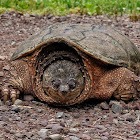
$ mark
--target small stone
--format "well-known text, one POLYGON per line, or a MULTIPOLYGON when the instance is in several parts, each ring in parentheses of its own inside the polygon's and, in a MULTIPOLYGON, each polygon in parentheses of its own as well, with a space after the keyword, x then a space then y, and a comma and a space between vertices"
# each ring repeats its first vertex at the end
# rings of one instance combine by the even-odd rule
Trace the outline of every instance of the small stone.
POLYGON ((125 114, 130 112, 127 110, 122 110, 124 111, 121 113, 125 114))
POLYGON ((45 127, 45 125, 46 127, 48 123, 47 120, 41 119, 39 122, 40 125, 45 127))
POLYGON ((59 112, 56 114, 56 118, 62 118, 64 116, 64 112, 59 112))
POLYGON ((52 128, 53 131, 56 132, 62 132, 64 129, 65 128, 59 125, 54 125, 52 128))
POLYGON ((67 126, 68 126, 72 125, 73 121, 71 118, 70 120, 66 120, 66 122, 67 126))
POLYGON ((15 119, 16 121, 20 121, 21 119, 21 117, 16 117, 15 119))
POLYGON ((80 140, 78 137, 74 136, 70 136, 70 138, 69 136, 70 140, 80 140))
POLYGON ((48 129, 40 129, 42 130, 38 131, 38 135, 43 138, 46 138, 48 133, 48 129))
POLYGON ((3 126, 1 127, 6 126, 7 126, 7 123, 3 121, 0 121, 0 127, 3 126))
POLYGON ((0 106, 3 106, 3 103, 0 99, 0 106))
POLYGON ((0 77, 3 77, 4 75, 4 74, 1 70, 0 72, 0 77))
POLYGON ((54 135, 49 135, 49 138, 51 138, 51 140, 63 140, 63 137, 59 134, 52 134, 54 135))
POLYGON ((118 103, 114 103, 111 108, 113 113, 117 113, 121 114, 123 110, 123 106, 122 105, 118 103))
POLYGON ((56 132, 59 133, 57 132, 62 132, 64 129, 64 127, 59 124, 49 124, 45 127, 48 129, 52 129, 52 131, 56 132))
POLYGON ((71 125, 71 127, 80 127, 81 125, 79 121, 74 121, 71 125))
POLYGON ((108 132, 104 132, 103 134, 102 132, 102 135, 108 137, 110 134, 108 132))
POLYGON ((17 125, 19 128, 24 129, 25 129, 26 125, 24 123, 20 122, 18 122, 17 125))
POLYGON ((23 105, 23 101, 19 99, 17 99, 14 104, 15 105, 23 105))
POLYGON ((109 104, 108 106, 107 102, 102 102, 100 105, 100 107, 104 110, 108 110, 109 108, 109 104))
POLYGON ((96 125, 96 127, 97 129, 105 131, 107 128, 102 125, 96 125))
POLYGON ((108 137, 104 136, 103 137, 102 135, 101 140, 108 140, 108 137))
POLYGON ((13 41, 11 44, 12 46, 15 45, 16 42, 13 41))
POLYGON ((5 140, 4 136, 1 134, 0 135, 0 140, 5 140))
POLYGON ((25 135, 20 133, 16 133, 15 136, 19 138, 24 138, 25 136, 25 135))
POLYGON ((136 120, 134 116, 132 115, 128 116, 127 115, 126 121, 133 122, 136 120))
POLYGON ((117 119, 113 119, 113 123, 116 124, 118 124, 118 120, 117 119))
POLYGON ((80 114, 78 113, 74 113, 73 116, 75 118, 79 118, 80 116, 80 114))
POLYGON ((3 70, 5 70, 9 71, 10 70, 10 66, 8 65, 7 65, 3 67, 3 70))
POLYGON ((38 114, 39 113, 42 113, 44 111, 41 109, 37 109, 38 114))
POLYGON ((1 56, 0 54, 0 60, 2 60, 6 59, 6 56, 1 56))
POLYGON ((71 128, 68 130, 72 133, 78 133, 79 131, 79 129, 77 128, 71 128))
POLYGON ((82 137, 83 140, 91 140, 91 137, 89 135, 85 134, 83 134, 82 137))
POLYGON ((36 105, 40 105, 40 103, 36 101, 32 101, 32 103, 36 105))
POLYGON ((15 111, 16 113, 20 112, 20 108, 18 106, 14 105, 12 105, 12 111, 15 111))

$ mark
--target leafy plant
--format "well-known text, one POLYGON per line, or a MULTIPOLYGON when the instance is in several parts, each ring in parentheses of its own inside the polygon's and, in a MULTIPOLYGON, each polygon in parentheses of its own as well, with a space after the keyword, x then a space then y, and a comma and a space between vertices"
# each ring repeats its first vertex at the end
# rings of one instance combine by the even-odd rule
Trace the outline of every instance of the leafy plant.
MULTIPOLYGON (((16 11, 20 11, 24 13, 26 12, 31 13, 45 14, 49 14, 51 13, 55 15, 64 15, 72 13, 76 13, 94 15, 98 15, 102 14, 113 15, 116 17, 119 15, 128 14, 130 14, 130 16, 138 17, 140 14, 140 0, 97 0, 0 0, 0 9, 4 9, 7 10, 12 9, 16 11)), ((5 10, 0 10, 0 11, 4 11, 5 10)))

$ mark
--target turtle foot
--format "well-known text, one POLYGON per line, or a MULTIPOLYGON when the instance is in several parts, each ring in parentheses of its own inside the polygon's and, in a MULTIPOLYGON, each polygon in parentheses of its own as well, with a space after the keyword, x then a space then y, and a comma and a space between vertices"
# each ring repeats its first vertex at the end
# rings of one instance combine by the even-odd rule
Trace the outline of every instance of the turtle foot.
POLYGON ((4 86, 2 89, 2 93, 1 91, 2 95, 2 97, 4 104, 7 100, 11 100, 13 105, 15 101, 15 100, 19 98, 20 91, 18 89, 14 89, 14 88, 8 86, 4 86))
POLYGON ((127 78, 123 79, 123 80, 121 84, 115 92, 113 96, 117 99, 120 100, 128 101, 131 100, 136 100, 140 98, 140 77, 139 77, 135 75, 131 72, 127 70, 127 76, 124 76, 127 78))

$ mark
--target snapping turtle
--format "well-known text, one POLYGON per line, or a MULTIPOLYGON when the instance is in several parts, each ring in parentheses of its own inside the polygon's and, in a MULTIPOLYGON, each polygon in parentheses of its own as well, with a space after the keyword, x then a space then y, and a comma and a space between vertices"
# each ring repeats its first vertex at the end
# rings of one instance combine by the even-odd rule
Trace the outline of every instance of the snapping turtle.
POLYGON ((48 103, 52 103, 56 105, 70 105, 81 102, 85 100, 90 98, 101 99, 105 100, 113 97, 117 99, 125 100, 138 99, 140 94, 140 77, 138 76, 140 73, 140 53, 131 41, 126 37, 117 31, 110 27, 104 26, 97 26, 89 24, 76 24, 56 23, 58 24, 51 25, 42 29, 34 35, 30 37, 21 44, 11 58, 9 74, 10 74, 10 78, 7 78, 7 83, 2 89, 2 95, 5 102, 9 97, 14 102, 19 95, 18 93, 31 94, 39 99, 48 103))

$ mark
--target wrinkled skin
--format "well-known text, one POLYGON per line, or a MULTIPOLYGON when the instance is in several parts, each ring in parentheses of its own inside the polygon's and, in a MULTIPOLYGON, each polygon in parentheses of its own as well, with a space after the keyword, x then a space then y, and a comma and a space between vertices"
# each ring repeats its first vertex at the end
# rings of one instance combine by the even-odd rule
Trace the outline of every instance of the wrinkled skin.
MULTIPOLYGON (((2 88, 2 92, 4 102, 11 98, 13 103, 18 98, 20 93, 25 94, 23 95, 30 94, 35 96, 41 100, 48 103, 52 103, 58 105, 70 105, 81 102, 87 99, 92 98, 101 99, 105 100, 113 97, 117 99, 126 101, 134 99, 138 99, 140 94, 140 78, 134 74, 134 73, 127 69, 122 67, 118 67, 102 63, 91 57, 81 52, 79 54, 74 50, 68 47, 64 51, 62 46, 62 48, 57 50, 58 51, 47 52, 46 48, 37 51, 30 56, 24 57, 25 58, 15 60, 10 63, 10 69, 9 73, 11 78, 6 78, 5 84, 2 88)), ((58 44, 53 44, 56 49, 58 44)))

